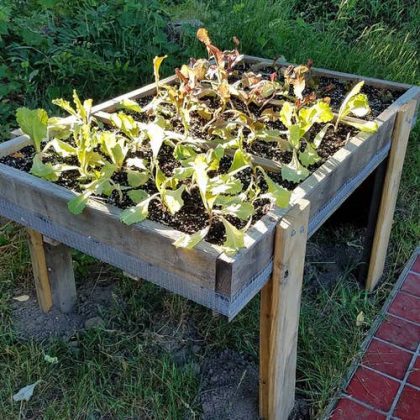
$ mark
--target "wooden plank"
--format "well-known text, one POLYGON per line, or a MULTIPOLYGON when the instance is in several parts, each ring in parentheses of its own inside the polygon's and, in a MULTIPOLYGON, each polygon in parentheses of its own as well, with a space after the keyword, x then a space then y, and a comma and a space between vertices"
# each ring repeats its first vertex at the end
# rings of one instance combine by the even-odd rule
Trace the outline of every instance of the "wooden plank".
POLYGON ((214 290, 216 274, 216 261, 220 251, 208 243, 201 243, 195 248, 191 250, 175 248, 172 244, 182 233, 156 222, 146 220, 142 223, 129 226, 122 224, 119 219, 121 210, 116 207, 101 203, 96 200, 89 200, 88 206, 81 215, 72 215, 67 208, 68 201, 74 197, 74 193, 62 187, 35 177, 0 163, 0 190, 3 196, 9 201, 36 214, 41 215, 53 225, 63 226, 93 240, 110 246, 150 264, 163 269, 178 276, 208 289, 214 290))
MULTIPOLYGON (((112 112, 116 110, 120 102, 127 99, 135 100, 146 96, 153 95, 156 91, 156 84, 152 83, 114 98, 99 104, 92 107, 92 113, 94 114, 100 111, 112 112)), ((177 80, 177 76, 173 75, 159 81, 159 85, 170 84, 174 84, 177 80)))
POLYGON ((294 405, 296 374, 297 344, 300 309, 300 303, 308 227, 310 204, 308 200, 300 200, 290 210, 279 223, 276 228, 273 271, 272 277, 262 290, 261 295, 260 320, 260 415, 263 419, 274 420, 286 420, 294 405))
POLYGON ((0 143, 0 157, 8 156, 9 155, 16 152, 29 145, 33 144, 31 140, 28 136, 24 135, 17 137, 2 143, 0 143))
POLYGON ((387 167, 383 190, 373 243, 366 285, 367 290, 373 290, 380 279, 383 273, 395 209, 403 165, 409 136, 416 107, 416 101, 411 101, 402 107, 398 113, 393 133, 392 146, 387 167))
POLYGON ((52 306, 52 297, 48 274, 44 244, 40 233, 31 229, 27 229, 29 238, 28 242, 31 257, 35 287, 39 306, 43 312, 48 312, 52 306))
MULTIPOLYGON (((347 80, 351 80, 358 81, 363 80, 369 85, 375 87, 394 90, 401 91, 407 90, 412 87, 412 85, 380 79, 354 74, 342 72, 321 68, 316 67, 312 67, 314 74, 318 75, 347 80)), ((245 62, 252 63, 263 63, 269 66, 273 64, 273 60, 271 59, 262 58, 249 55, 245 55, 244 58, 245 62)), ((286 67, 290 65, 296 65, 292 63, 278 63, 277 65, 281 67, 286 67)))
POLYGON ((63 244, 50 244, 44 242, 44 247, 50 285, 52 291, 53 305, 59 309, 62 313, 69 313, 74 309, 77 300, 76 287, 71 253, 71 249, 63 244))

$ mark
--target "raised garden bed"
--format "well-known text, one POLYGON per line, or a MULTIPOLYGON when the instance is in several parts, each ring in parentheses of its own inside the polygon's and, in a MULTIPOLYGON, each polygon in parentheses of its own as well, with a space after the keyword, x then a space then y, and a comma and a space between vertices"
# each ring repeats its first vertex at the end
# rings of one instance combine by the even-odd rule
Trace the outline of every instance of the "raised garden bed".
MULTIPOLYGON (((51 183, 10 167, 15 162, 5 159, 0 166, 0 186, 2 193, 2 212, 5 216, 27 225, 52 238, 118 267, 133 275, 146 279, 230 317, 234 316, 260 289, 270 276, 272 267, 274 229, 279 220, 289 210, 275 208, 267 213, 248 230, 245 241, 246 247, 230 258, 206 241, 191 250, 173 247, 173 243, 179 236, 179 231, 148 219, 134 226, 125 226, 119 220, 121 209, 92 199, 83 213, 79 215, 72 215, 67 208, 68 201, 74 197, 74 193, 63 187, 51 183)), ((310 200, 311 206, 309 225, 309 235, 316 231, 328 217, 388 155, 396 113, 401 105, 418 96, 418 90, 405 85, 365 78, 366 86, 390 90, 397 99, 376 117, 378 131, 372 134, 359 132, 348 139, 343 147, 331 156, 302 183, 293 190, 291 204, 301 198, 310 200)), ((123 99, 137 99, 150 96, 155 90, 155 85, 150 85, 92 108, 94 113, 106 119, 106 114, 114 110, 123 99)), ((31 144, 31 140, 25 135, 0 145, 0 156, 12 155, 31 144)), ((356 76, 314 69, 314 75, 326 76, 332 81, 361 80, 356 76)), ((245 63, 265 63, 270 66, 272 61, 251 57, 245 57, 245 63)), ((276 166, 259 158, 267 169, 276 170, 276 166)), ((163 82, 172 83, 176 80, 172 77, 163 82)))
MULTIPOLYGON (((0 214, 31 229, 31 247, 40 299, 44 299, 44 309, 51 305, 51 299, 42 295, 49 288, 47 266, 57 282, 53 287, 54 299, 63 309, 70 310, 75 297, 71 276, 64 267, 70 264, 63 247, 54 252, 54 240, 120 268, 130 275, 145 279, 232 318, 266 285, 262 293, 261 348, 261 366, 262 414, 278 419, 289 411, 294 387, 294 368, 301 282, 306 241, 372 172, 389 157, 387 174, 384 183, 375 236, 368 283, 372 288, 382 274, 384 254, 386 250, 405 149, 420 93, 417 87, 320 69, 312 68, 313 76, 319 79, 318 90, 331 94, 330 104, 336 118, 347 88, 364 79, 366 94, 372 97, 372 116, 363 119, 347 118, 353 125, 377 124, 377 129, 365 133, 347 125, 336 132, 327 132, 319 151, 320 159, 306 166, 312 173, 301 182, 285 179, 282 169, 291 159, 258 140, 245 147, 254 164, 261 166, 272 179, 291 190, 290 202, 283 208, 270 205, 269 200, 254 202, 255 211, 251 225, 244 236, 244 242, 234 254, 220 247, 226 237, 214 227, 193 249, 177 247, 173 243, 202 228, 199 223, 190 229, 181 216, 168 215, 163 206, 149 207, 149 219, 129 225, 120 222, 131 202, 114 196, 91 198, 81 214, 70 214, 67 203, 76 197, 77 186, 73 186, 71 176, 60 178, 58 185, 29 174, 28 156, 33 154, 33 141, 24 134, 0 145, 0 214), (276 387, 286 376, 290 376, 281 393, 276 387), (291 327, 285 329, 281 323, 285 320, 291 327), (51 255, 59 256, 58 261, 52 261, 51 255), (71 302, 65 297, 70 294, 71 302)), ((146 107, 158 84, 153 84, 92 107, 92 115, 107 126, 112 120, 112 113, 128 100, 137 100, 146 107)), ((245 70, 256 67, 268 76, 275 70, 282 75, 288 64, 273 65, 273 61, 245 55, 239 64, 245 70)), ((222 176, 232 164, 234 153, 226 149, 218 171, 222 176)), ((162 146, 160 150, 162 167, 172 159, 162 146)), ((178 83, 176 76, 160 81, 160 86, 178 83)), ((244 226, 240 221, 225 215, 238 229, 244 226)), ((284 103, 273 101, 274 112, 281 108, 284 103)), ((196 199, 191 192, 189 199, 192 208, 196 199)), ((275 130, 277 125, 284 129, 277 120, 269 128, 275 130)), ((196 135, 205 137, 198 124, 196 135)), ((205 143, 202 150, 207 151, 210 147, 205 143)), ((267 189, 263 181, 259 187, 267 189)))

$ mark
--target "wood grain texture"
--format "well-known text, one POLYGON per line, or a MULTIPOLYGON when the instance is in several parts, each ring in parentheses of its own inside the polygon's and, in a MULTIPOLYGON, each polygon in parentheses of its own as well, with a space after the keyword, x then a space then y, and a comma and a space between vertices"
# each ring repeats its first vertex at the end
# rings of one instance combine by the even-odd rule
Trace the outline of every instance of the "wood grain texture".
POLYGON ((366 282, 366 288, 371 291, 375 288, 383 273, 395 209, 403 165, 413 118, 416 108, 416 101, 412 100, 402 107, 398 113, 392 136, 392 147, 389 157, 378 216, 372 248, 372 250, 366 282))
POLYGON ((27 229, 28 233, 28 241, 32 264, 36 292, 39 306, 43 312, 48 312, 52 306, 52 295, 49 280, 45 251, 42 235, 38 232, 31 229, 27 229))
POLYGON ((286 420, 294 405, 296 374, 297 344, 301 294, 308 227, 310 204, 308 200, 299 200, 287 213, 276 227, 273 272, 271 279, 264 287, 261 292, 260 323, 260 417, 269 420, 286 420))
POLYGON ((161 224, 149 220, 130 226, 122 224, 119 219, 121 210, 113 206, 107 205, 95 200, 90 200, 88 206, 81 215, 72 215, 67 208, 68 201, 74 197, 74 193, 64 188, 2 164, 0 164, 0 190, 9 201, 47 219, 52 224, 63 226, 68 229, 90 238, 99 243, 104 243, 145 262, 173 273, 189 281, 211 290, 215 289, 216 267, 216 261, 220 252, 208 243, 202 243, 192 250, 175 248, 172 244, 182 233, 161 224))
POLYGON ((64 313, 68 313, 73 311, 77 300, 76 287, 71 253, 71 249, 63 244, 50 244, 44 242, 44 247, 50 285, 52 293, 53 303, 54 306, 64 313))

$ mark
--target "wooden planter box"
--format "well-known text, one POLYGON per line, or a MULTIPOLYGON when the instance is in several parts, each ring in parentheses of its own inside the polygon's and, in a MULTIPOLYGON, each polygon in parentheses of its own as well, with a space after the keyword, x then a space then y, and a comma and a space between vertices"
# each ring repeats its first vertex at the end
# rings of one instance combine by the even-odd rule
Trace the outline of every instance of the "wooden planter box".
MULTIPOLYGON (((293 192, 291 207, 287 209, 275 209, 260 220, 249 230, 245 248, 232 258, 228 257, 209 244, 204 243, 191 250, 177 249, 171 244, 180 234, 173 229, 149 220, 134 226, 125 226, 119 220, 120 209, 92 200, 82 215, 74 216, 67 209, 67 203, 74 194, 66 189, 4 165, 0 165, 0 213, 49 237, 122 269, 129 274, 151 281, 174 292, 232 318, 261 288, 270 277, 272 270, 274 230, 280 218, 284 216, 298 199, 308 199, 311 204, 308 236, 312 235, 334 211, 388 155, 397 112, 403 104, 419 95, 418 89, 410 86, 365 78, 367 85, 387 88, 401 92, 401 97, 378 117, 379 129, 374 135, 360 133, 350 141, 298 187, 293 192)), ((31 143, 24 135, 0 145, 0 157, 16 151, 31 143)), ((134 99, 148 95, 154 91, 154 84, 122 96, 134 99)), ((356 76, 316 69, 316 73, 344 79, 360 79, 356 76)), ((121 97, 95 107, 95 112, 111 111, 121 97)), ((262 59, 248 57, 246 61, 255 62, 262 59)))
MULTIPOLYGON (((261 314, 261 413, 270 418, 281 418, 290 408, 294 390, 294 371, 301 284, 306 241, 375 169, 388 158, 386 177, 378 190, 382 200, 376 215, 379 221, 376 227, 367 284, 371 289, 381 277, 406 145, 420 95, 420 89, 413 86, 320 69, 314 69, 315 74, 347 80, 365 80, 366 85, 398 91, 401 96, 376 118, 380 129, 374 134, 359 133, 293 191, 291 203, 287 209, 274 209, 254 225, 248 232, 246 247, 233 257, 226 256, 209 243, 202 243, 192 250, 175 248, 172 244, 181 234, 173 229, 149 220, 129 227, 119 221, 120 209, 91 199, 82 215, 72 215, 67 209, 67 203, 74 195, 71 191, 0 163, 0 214, 31 229, 31 249, 40 300, 48 286, 48 277, 54 277, 53 297, 63 309, 69 308, 67 295, 75 296, 71 275, 63 268, 69 259, 64 250, 54 251, 51 239, 79 250, 123 270, 130 275, 145 279, 232 318, 263 288, 261 314), (275 387, 284 379, 282 392, 275 387), (290 324, 290 328, 283 328, 281 319, 290 324)), ((100 118, 107 119, 107 115, 124 98, 136 99, 154 92, 153 84, 93 107, 93 112, 100 118)), ((25 135, 0 144, 0 157, 16 152, 31 142, 25 135)), ((271 64, 271 60, 247 56, 245 61, 271 64)), ((171 77, 161 82, 172 83, 175 79, 171 77)))

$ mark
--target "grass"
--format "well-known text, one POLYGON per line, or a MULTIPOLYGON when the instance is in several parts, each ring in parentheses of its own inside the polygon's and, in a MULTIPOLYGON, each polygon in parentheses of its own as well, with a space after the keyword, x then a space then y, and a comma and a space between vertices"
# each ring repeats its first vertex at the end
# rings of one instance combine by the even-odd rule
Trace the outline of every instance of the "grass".
MULTIPOLYGON (((189 28, 179 41, 169 41, 165 28, 170 16, 202 19, 217 43, 229 48, 231 35, 239 36, 245 53, 271 57, 282 54, 290 61, 303 62, 310 56, 319 66, 418 85, 418 45, 420 22, 419 4, 415 1, 322 1, 272 1, 190 0, 150 2, 148 8, 130 0, 80 0, 72 9, 66 6, 67 2, 52 0, 5 2, 0 8, 0 110, 3 137, 13 126, 13 110, 21 104, 45 106, 52 97, 67 94, 72 86, 98 100, 126 91, 151 78, 151 58, 156 54, 169 54, 172 59, 165 71, 201 50, 192 38, 193 30, 189 28)), ((100 265, 102 273, 96 271, 97 263, 80 254, 75 254, 77 280, 79 286, 94 274, 98 283, 119 278, 112 303, 104 311, 105 328, 78 333, 74 340, 77 346, 58 340, 39 343, 17 338, 12 319, 12 296, 32 290, 29 258, 23 231, 11 223, 0 228, 0 370, 3 374, 0 390, 0 415, 4 418, 184 418, 199 417, 197 394, 200 376, 196 367, 212 353, 229 347, 258 361, 258 299, 253 299, 232 323, 213 317, 210 312, 177 296, 166 293, 150 284, 141 284, 125 279, 115 270, 100 265), (192 354, 186 363, 180 365, 161 341, 175 338, 188 346, 200 344, 200 352, 192 354), (41 380, 30 402, 19 405, 10 398, 21 386, 41 380), (59 364, 51 365, 43 360, 45 354, 59 357, 59 364)), ((298 348, 298 395, 310 404, 311 419, 319 416, 334 392, 403 265, 420 238, 419 219, 420 186, 418 169, 420 165, 419 135, 420 127, 418 123, 410 139, 390 245, 384 282, 374 294, 369 295, 355 282, 353 265, 344 266, 333 283, 322 283, 322 271, 329 267, 312 259, 306 265, 298 348), (363 310, 366 324, 357 327, 355 318, 363 310)), ((320 231, 311 243, 322 250, 331 242, 350 250, 361 245, 360 232, 351 228, 331 226, 320 231)))

